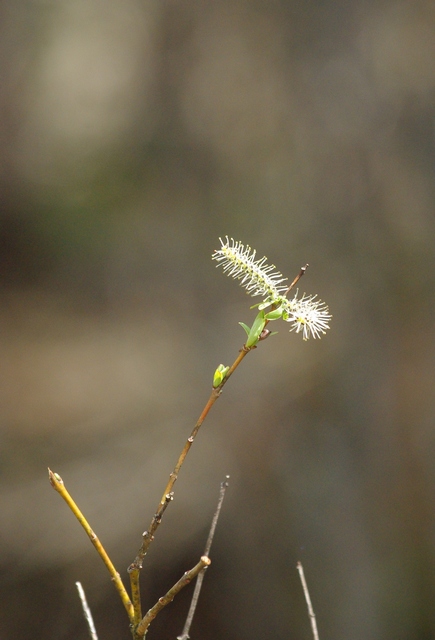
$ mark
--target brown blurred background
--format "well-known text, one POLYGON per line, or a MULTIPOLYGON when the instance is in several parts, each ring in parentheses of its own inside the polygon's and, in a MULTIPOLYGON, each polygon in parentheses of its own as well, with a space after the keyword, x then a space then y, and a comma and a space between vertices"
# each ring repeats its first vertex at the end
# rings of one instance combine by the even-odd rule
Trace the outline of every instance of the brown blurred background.
MULTIPOLYGON (((191 637, 205 640, 308 639, 312 638, 295 562, 303 561, 322 640, 424 640, 435 637, 435 421, 434 404, 435 7, 428 1, 288 2, 84 0, 0 2, 0 389, 1 639, 83 640, 88 637, 74 583, 83 582, 101 640, 130 638, 126 615, 104 567, 66 505, 48 484, 47 466, 60 473, 128 583, 126 567, 132 561, 178 455, 209 394, 214 368, 233 361, 245 336, 237 321, 252 322, 251 300, 209 260, 225 234, 253 246, 292 279, 304 262, 311 263, 301 288, 327 301, 335 318, 325 339, 304 343, 281 323, 278 334, 249 355, 226 388, 194 444, 142 573, 145 610, 201 555, 222 478, 232 476, 211 556, 212 560, 191 637)), ((149 639, 173 639, 181 632, 190 594, 186 591, 152 624, 149 639)))

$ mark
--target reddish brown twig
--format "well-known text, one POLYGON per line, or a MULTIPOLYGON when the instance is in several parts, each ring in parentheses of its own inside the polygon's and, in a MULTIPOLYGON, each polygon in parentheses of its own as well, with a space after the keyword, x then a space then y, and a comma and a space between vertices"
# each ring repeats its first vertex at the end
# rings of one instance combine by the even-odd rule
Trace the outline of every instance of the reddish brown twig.
POLYGON ((184 446, 176 464, 170 476, 159 504, 148 529, 143 534, 143 542, 133 563, 129 566, 128 571, 130 575, 130 579, 134 612, 134 618, 136 625, 141 618, 140 592, 139 577, 144 558, 153 539, 156 531, 161 521, 163 515, 168 505, 173 500, 173 488, 182 465, 200 428, 212 407, 221 394, 223 387, 244 358, 252 349, 244 346, 240 351, 238 356, 226 374, 226 376, 217 388, 213 388, 210 397, 184 446))

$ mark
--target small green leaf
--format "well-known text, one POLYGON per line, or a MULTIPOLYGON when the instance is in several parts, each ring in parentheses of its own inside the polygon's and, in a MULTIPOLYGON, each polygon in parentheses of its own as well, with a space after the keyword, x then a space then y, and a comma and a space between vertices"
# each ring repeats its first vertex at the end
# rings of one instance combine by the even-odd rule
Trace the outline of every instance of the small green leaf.
POLYGON ((239 322, 239 325, 243 327, 247 335, 249 336, 250 330, 250 329, 245 323, 241 322, 239 322))
POLYGON ((265 318, 272 321, 281 318, 283 314, 283 310, 281 306, 278 308, 273 310, 265 314, 265 318))
POLYGON ((261 333, 266 325, 266 321, 264 317, 264 312, 260 311, 257 316, 250 330, 248 335, 248 339, 245 345, 247 347, 252 347, 256 345, 259 340, 261 333))

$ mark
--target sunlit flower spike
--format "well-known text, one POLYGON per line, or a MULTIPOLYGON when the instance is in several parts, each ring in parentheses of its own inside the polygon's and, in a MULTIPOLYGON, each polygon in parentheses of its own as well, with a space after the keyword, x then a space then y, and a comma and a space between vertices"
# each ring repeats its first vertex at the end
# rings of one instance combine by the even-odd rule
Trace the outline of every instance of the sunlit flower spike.
POLYGON ((245 247, 241 242, 232 240, 230 242, 227 236, 225 244, 220 237, 221 249, 214 252, 212 258, 219 262, 223 269, 227 274, 235 279, 240 279, 242 285, 250 295, 255 296, 260 295, 264 298, 269 298, 274 299, 286 290, 288 286, 280 284, 287 280, 280 272, 276 270, 275 266, 266 264, 267 257, 255 260, 256 252, 248 245, 245 247))
MULTIPOLYGON (((266 256, 256 261, 256 251, 238 241, 226 237, 226 242, 220 239, 221 248, 213 253, 212 259, 216 260, 227 274, 240 282, 250 296, 260 296, 264 299, 258 306, 260 311, 251 329, 242 323, 241 324, 249 336, 245 346, 253 347, 262 337, 265 326, 270 321, 281 318, 291 324, 290 332, 302 333, 304 341, 310 337, 319 338, 329 329, 329 322, 331 318, 327 305, 313 296, 308 296, 304 294, 298 299, 298 290, 290 301, 286 296, 292 287, 282 283, 288 280, 278 271, 274 265, 268 265, 266 256), (269 312, 263 311, 270 306, 269 312)), ((303 267, 300 276, 305 271, 303 267)))

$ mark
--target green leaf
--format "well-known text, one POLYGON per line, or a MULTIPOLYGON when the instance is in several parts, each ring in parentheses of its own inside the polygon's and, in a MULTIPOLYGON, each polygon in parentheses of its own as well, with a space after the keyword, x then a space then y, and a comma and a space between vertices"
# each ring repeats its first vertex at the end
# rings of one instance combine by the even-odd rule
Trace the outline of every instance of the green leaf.
POLYGON ((264 312, 260 311, 257 316, 250 330, 248 335, 248 339, 245 345, 247 347, 253 347, 258 343, 260 335, 266 325, 266 321, 264 317, 264 312))
POLYGON ((278 308, 273 310, 265 314, 265 318, 272 321, 281 318, 283 314, 283 310, 281 306, 278 308))
POLYGON ((243 322, 239 322, 239 325, 243 327, 247 335, 249 336, 250 330, 249 326, 248 326, 244 323, 243 322))

